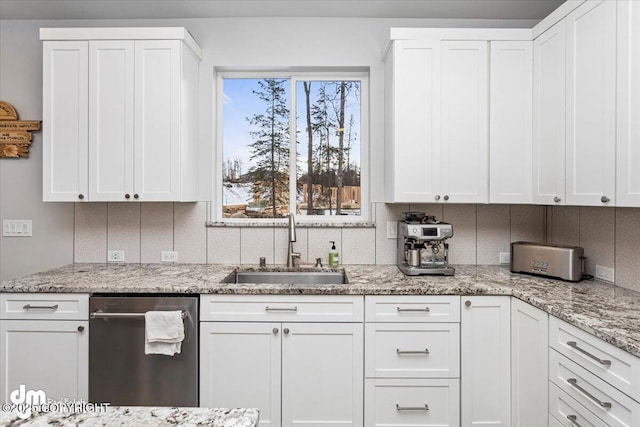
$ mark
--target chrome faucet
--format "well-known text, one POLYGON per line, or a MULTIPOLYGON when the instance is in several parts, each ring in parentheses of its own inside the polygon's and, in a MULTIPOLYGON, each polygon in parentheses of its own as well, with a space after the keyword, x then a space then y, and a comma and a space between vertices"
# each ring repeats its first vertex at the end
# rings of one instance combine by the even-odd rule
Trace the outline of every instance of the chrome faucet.
POLYGON ((286 267, 295 267, 296 263, 295 261, 296 259, 300 260, 301 254, 297 252, 294 252, 293 248, 293 244, 296 240, 295 218, 293 213, 289 213, 288 236, 288 250, 286 267))

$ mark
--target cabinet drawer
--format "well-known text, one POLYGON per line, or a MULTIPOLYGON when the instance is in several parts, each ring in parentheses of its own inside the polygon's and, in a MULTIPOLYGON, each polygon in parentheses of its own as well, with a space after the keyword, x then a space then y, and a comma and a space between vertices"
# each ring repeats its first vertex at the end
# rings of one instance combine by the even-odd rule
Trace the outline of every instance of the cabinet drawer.
POLYGON ((459 324, 445 323, 430 324, 426 323, 367 323, 365 340, 366 350, 365 373, 368 378, 459 378, 460 356, 460 335, 459 324))
POLYGON ((550 348, 549 373, 549 379, 562 390, 602 420, 608 425, 616 427, 631 426, 640 426, 640 404, 567 358, 550 348))
POLYGON ((385 427, 396 426, 418 426, 422 427, 433 426, 459 426, 459 380, 453 379, 434 379, 428 380, 406 379, 370 379, 366 381, 365 402, 365 425, 385 427))
POLYGON ((5 319, 27 319, 36 320, 40 319, 61 320, 88 320, 88 294, 82 294, 62 293, 56 294, 34 293, 2 293, 0 296, 0 318, 5 319))
POLYGON ((254 296, 246 295, 202 295, 201 302, 200 321, 260 321, 271 322, 275 321, 312 322, 363 322, 363 298, 359 296, 310 296, 266 295, 254 296))
POLYGON ((549 326, 550 335, 549 340, 550 346, 559 352, 633 398, 640 403, 640 359, 590 334, 550 315, 549 326))
POLYGON ((605 423, 594 415, 583 406, 559 388, 553 383, 549 381, 549 414, 555 418, 557 425, 572 427, 578 425, 584 427, 606 427, 605 423))
POLYGON ((460 296, 366 296, 365 300, 366 308, 366 322, 460 322, 460 296))

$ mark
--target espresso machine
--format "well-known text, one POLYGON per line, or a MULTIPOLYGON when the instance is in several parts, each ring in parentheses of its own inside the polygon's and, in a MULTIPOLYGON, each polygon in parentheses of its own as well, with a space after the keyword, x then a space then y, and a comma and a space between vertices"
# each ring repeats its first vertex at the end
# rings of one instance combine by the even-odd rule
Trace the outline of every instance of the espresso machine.
POLYGON ((404 219, 398 222, 397 266, 404 274, 412 276, 419 275, 454 275, 455 269, 448 265, 448 258, 449 244, 445 241, 453 236, 452 224, 437 221, 434 216, 428 216, 421 212, 403 212, 404 219))

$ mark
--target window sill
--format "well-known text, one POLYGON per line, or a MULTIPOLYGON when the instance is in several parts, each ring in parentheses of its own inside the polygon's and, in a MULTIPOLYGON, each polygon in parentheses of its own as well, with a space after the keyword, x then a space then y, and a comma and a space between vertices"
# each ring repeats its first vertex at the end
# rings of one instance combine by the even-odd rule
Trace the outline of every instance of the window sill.
MULTIPOLYGON (((260 227, 287 228, 289 224, 285 221, 259 221, 244 220, 240 221, 206 221, 204 226, 213 228, 218 227, 258 228, 260 227)), ((305 221, 303 222, 296 222, 296 227, 299 228, 376 228, 375 223, 368 221, 345 222, 333 221, 305 221)))

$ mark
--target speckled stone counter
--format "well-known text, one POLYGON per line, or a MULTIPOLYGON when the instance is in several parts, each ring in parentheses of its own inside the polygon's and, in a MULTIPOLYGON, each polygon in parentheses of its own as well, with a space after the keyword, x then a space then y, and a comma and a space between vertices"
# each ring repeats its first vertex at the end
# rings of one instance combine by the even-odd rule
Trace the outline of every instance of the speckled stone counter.
POLYGON ((55 412, 35 414, 23 421, 14 414, 0 412, 0 426, 22 426, 37 427, 60 426, 84 426, 88 427, 107 426, 155 427, 176 426, 243 427, 257 427, 259 418, 257 409, 224 409, 190 408, 138 407, 108 407, 106 412, 72 413, 55 412))
POLYGON ((580 328, 640 358, 640 293, 595 281, 572 283, 512 273, 503 266, 456 266, 456 274, 450 277, 434 276, 407 277, 394 266, 354 265, 343 266, 349 283, 344 285, 302 285, 246 284, 224 283, 234 269, 234 265, 150 264, 129 264, 125 265, 99 264, 76 264, 1 283, 0 292, 59 292, 118 293, 265 294, 314 295, 342 294, 355 295, 512 295, 580 328))

